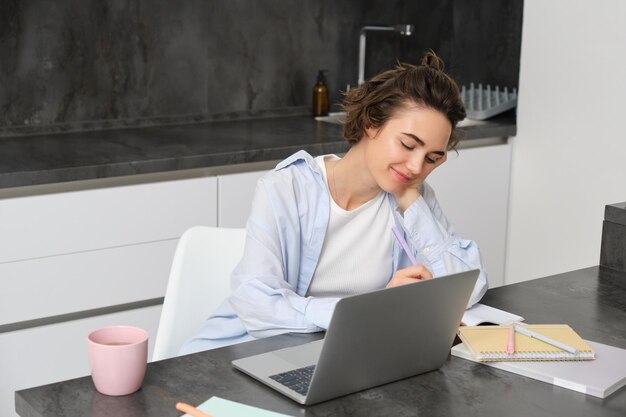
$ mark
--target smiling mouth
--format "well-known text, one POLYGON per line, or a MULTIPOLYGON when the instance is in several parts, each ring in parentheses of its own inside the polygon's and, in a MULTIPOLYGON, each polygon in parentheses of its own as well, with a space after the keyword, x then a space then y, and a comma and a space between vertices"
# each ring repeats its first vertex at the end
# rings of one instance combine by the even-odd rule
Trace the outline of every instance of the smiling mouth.
POLYGON ((411 181, 411 177, 407 176, 393 168, 391 168, 396 178, 400 181, 404 183, 407 183, 411 181))

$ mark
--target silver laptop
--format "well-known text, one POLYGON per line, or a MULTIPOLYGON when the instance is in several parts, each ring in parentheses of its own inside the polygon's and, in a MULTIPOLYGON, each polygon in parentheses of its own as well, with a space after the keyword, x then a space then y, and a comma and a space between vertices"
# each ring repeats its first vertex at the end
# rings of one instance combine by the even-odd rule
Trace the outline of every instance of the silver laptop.
POLYGON ((297 346, 235 360, 231 363, 236 368, 301 404, 309 405, 437 369, 446 361, 461 319, 479 274, 479 269, 464 272, 392 288, 377 290, 343 298, 337 303, 328 329, 324 339, 297 346))

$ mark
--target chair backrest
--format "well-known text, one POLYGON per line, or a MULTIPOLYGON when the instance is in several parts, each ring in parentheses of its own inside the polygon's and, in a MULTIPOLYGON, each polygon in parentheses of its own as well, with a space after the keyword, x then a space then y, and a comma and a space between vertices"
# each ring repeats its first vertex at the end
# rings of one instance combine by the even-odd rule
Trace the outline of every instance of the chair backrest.
POLYGON ((183 343, 197 332, 204 321, 230 293, 230 275, 243 254, 245 238, 245 229, 235 229, 200 226, 195 226, 184 232, 177 246, 172 265, 157 333, 152 360, 160 360, 176 356, 183 343))

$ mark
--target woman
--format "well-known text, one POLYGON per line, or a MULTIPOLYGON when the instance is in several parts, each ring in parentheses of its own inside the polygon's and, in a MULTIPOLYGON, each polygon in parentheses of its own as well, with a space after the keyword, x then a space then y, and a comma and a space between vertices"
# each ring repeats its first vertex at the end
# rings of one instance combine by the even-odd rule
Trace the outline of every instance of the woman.
POLYGON ((468 306, 477 302, 487 290, 487 277, 475 242, 458 237, 440 209, 433 191, 424 181, 431 172, 445 162, 447 155, 458 143, 455 126, 466 114, 456 83, 443 71, 443 62, 432 52, 427 52, 419 66, 403 65, 382 73, 345 95, 343 107, 347 114, 343 132, 351 147, 342 159, 332 154, 315 158, 303 151, 292 155, 259 180, 247 226, 247 235, 244 256, 232 274, 232 294, 205 323, 199 333, 182 348, 181 353, 188 353, 288 332, 313 332, 327 329, 336 302, 343 296, 374 289, 395 286, 479 267, 481 272, 468 306), (403 230, 418 262, 413 266, 399 244, 393 239, 391 229, 394 225, 403 230))

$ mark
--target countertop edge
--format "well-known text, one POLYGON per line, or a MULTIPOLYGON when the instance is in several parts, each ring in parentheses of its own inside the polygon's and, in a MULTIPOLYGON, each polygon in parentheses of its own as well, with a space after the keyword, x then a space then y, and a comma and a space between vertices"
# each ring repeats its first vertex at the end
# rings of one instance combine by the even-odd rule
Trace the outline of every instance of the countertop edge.
MULTIPOLYGON (((134 149, 127 143, 122 144, 139 155, 133 160, 120 153, 125 150, 115 138, 116 131, 109 131, 93 140, 94 132, 74 133, 67 135, 45 135, 30 139, 26 137, 16 138, 0 138, 0 154, 4 148, 22 157, 24 161, 18 158, 0 165, 0 190, 74 182, 202 169, 212 170, 217 167, 232 166, 231 172, 237 172, 237 166, 246 164, 281 160, 299 150, 304 150, 315 155, 330 153, 345 153, 349 147, 341 137, 341 126, 321 123, 301 116, 276 118, 267 125, 267 131, 258 132, 268 138, 265 144, 249 147, 249 138, 257 132, 249 132, 252 121, 234 121, 195 125, 156 127, 119 130, 120 135, 126 135, 130 143, 136 136, 143 142, 134 149), (69 163, 63 160, 63 148, 70 146, 62 143, 67 138, 79 145, 89 140, 95 143, 93 153, 104 153, 103 162, 81 164, 80 155, 76 156, 69 163), (248 136, 239 148, 211 150, 207 148, 207 140, 213 140, 212 135, 223 135, 231 141, 229 145, 236 144, 240 139, 239 134, 248 136), (171 128, 191 144, 183 152, 161 153, 153 157, 149 156, 167 145, 176 145, 177 136, 172 133, 171 128), (303 142, 285 145, 287 139, 301 127, 307 136, 303 142), (52 154, 44 164, 31 154, 45 153, 48 148, 57 151, 59 155, 52 154), (282 123, 290 124, 286 133, 281 131, 282 123), (98 146, 106 149, 108 153, 99 150, 98 146), (109 150, 116 146, 120 149, 109 150), (217 127, 219 132, 212 132, 217 127)), ((460 148, 473 146, 471 142, 478 139, 493 138, 505 139, 515 135, 517 130, 514 118, 510 117, 459 128, 462 132, 460 148)), ((263 123, 268 123, 267 117, 263 123)))

